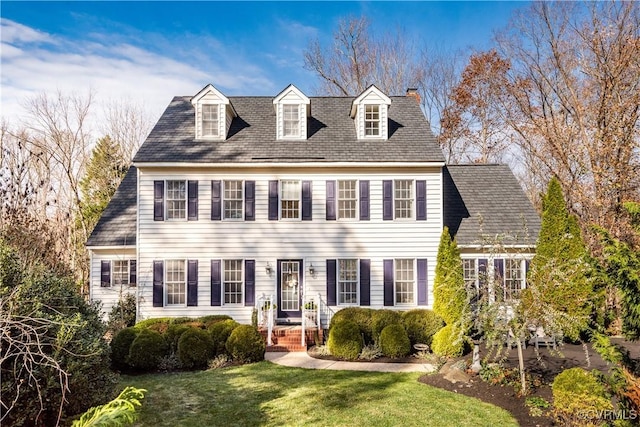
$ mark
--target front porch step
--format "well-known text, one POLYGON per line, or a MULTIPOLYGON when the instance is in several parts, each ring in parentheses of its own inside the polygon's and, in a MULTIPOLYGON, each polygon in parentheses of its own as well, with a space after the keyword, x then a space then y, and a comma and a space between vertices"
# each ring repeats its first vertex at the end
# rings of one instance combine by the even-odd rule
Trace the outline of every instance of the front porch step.
MULTIPOLYGON (((275 325, 272 331, 272 346, 267 345, 266 351, 273 352, 299 352, 306 351, 308 346, 315 345, 315 339, 316 329, 306 329, 306 340, 307 346, 301 346, 301 338, 302 330, 301 326, 296 326, 286 325, 288 326, 275 325)), ((266 343, 268 333, 267 328, 259 328, 260 332, 266 343)), ((322 330, 319 333, 321 340, 323 335, 322 330)))

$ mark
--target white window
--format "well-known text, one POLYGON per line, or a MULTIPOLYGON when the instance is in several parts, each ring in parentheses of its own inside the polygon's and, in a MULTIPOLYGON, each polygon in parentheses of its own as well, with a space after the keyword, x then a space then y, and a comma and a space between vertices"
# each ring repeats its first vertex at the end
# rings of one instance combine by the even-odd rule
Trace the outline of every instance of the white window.
POLYGON ((477 281, 476 260, 474 259, 463 259, 463 273, 464 279, 467 289, 475 289, 477 285, 477 281))
POLYGON ((357 210, 357 180, 338 180, 338 218, 343 219, 355 219, 357 210))
POLYGON ((394 284, 395 292, 395 304, 414 304, 415 275, 414 272, 414 259, 396 259, 395 264, 394 284))
POLYGON ((185 260, 166 260, 166 275, 165 279, 166 289, 166 305, 185 305, 186 301, 186 285, 185 260))
POLYGON ((243 264, 242 260, 224 260, 224 304, 243 304, 243 264))
POLYGON ((129 261, 117 260, 112 263, 113 267, 112 278, 112 285, 116 286, 129 285, 129 261))
POLYGON ((299 106, 295 105, 285 104, 283 107, 283 135, 286 137, 298 137, 300 133, 299 128, 299 106))
POLYGON ((395 219, 409 219, 413 218, 413 201, 414 197, 413 192, 413 180, 395 180, 394 185, 394 199, 395 219))
POLYGON ((524 276, 522 269, 522 260, 518 259, 505 259, 504 280, 504 300, 507 301, 519 298, 520 289, 522 289, 524 276))
POLYGON ((212 104, 202 104, 202 125, 201 132, 203 137, 216 137, 219 135, 218 118, 218 105, 212 104))
POLYGON ((238 180, 231 181, 224 181, 224 219, 243 219, 243 209, 244 205, 243 200, 243 182, 238 180))
POLYGON ((365 136, 380 136, 380 109, 379 105, 365 105, 365 136))
POLYGON ((358 261, 355 259, 340 259, 338 262, 338 303, 347 305, 352 304, 358 304, 358 261))
POLYGON ((301 191, 301 185, 300 181, 294 180, 281 181, 281 195, 280 199, 281 209, 281 219, 299 219, 301 211, 300 207, 301 191))
POLYGON ((167 219, 186 219, 186 200, 187 194, 185 181, 167 181, 167 194, 166 198, 167 202, 167 219))

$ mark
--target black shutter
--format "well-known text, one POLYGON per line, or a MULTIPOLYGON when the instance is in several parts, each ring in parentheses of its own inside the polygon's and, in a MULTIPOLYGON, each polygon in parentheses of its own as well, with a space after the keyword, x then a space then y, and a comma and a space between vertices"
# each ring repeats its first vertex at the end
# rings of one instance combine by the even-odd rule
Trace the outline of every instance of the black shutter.
POLYGON ((336 278, 337 280, 336 271, 337 268, 335 259, 326 259, 326 283, 327 291, 326 289, 327 297, 327 306, 336 306, 336 278))
POLYGON ((336 181, 328 180, 326 183, 326 220, 336 220, 336 181))
POLYGON ((370 199, 369 180, 363 180, 359 182, 360 192, 359 196, 360 200, 359 204, 360 206, 360 220, 370 220, 370 199))
POLYGON ((255 306, 255 260, 245 260, 245 306, 255 306))
POLYGON ((154 221, 164 221, 164 181, 154 181, 154 221))
POLYGON ((312 220, 312 181, 302 181, 302 220, 312 220))
POLYGON ((394 289, 394 269, 393 260, 383 260, 384 279, 383 280, 384 295, 383 299, 384 303, 384 306, 394 306, 394 297, 393 293, 394 289))
POLYGON ((105 261, 101 261, 101 287, 107 287, 111 286, 111 262, 107 260, 105 261))
POLYGON ((370 306, 370 265, 371 263, 369 259, 360 259, 360 306, 370 306))
POLYGON ((221 306, 221 260, 211 260, 211 306, 221 306))
POLYGON ((153 261, 153 307, 163 307, 163 279, 164 261, 153 261))
POLYGON ((129 260, 129 285, 134 287, 137 283, 137 261, 135 260, 129 260))
POLYGON ((416 220, 427 220, 426 199, 426 180, 416 180, 416 220))
POLYGON ((211 180, 211 220, 221 220, 221 181, 217 180, 211 180))
POLYGON ((187 260, 187 306, 198 306, 198 260, 187 260))
POLYGON ((245 181, 245 221, 255 221, 255 181, 245 181))
POLYGON ((188 220, 193 221, 198 219, 198 181, 193 181, 189 180, 187 185, 188 201, 188 220))
POLYGON ((417 290, 418 296, 417 301, 417 305, 427 305, 428 301, 427 294, 427 259, 417 259, 417 290))
POLYGON ((278 180, 269 181, 268 209, 268 220, 278 220, 279 215, 278 214, 278 180))
POLYGON ((393 184, 391 180, 383 180, 383 220, 393 220, 393 184))

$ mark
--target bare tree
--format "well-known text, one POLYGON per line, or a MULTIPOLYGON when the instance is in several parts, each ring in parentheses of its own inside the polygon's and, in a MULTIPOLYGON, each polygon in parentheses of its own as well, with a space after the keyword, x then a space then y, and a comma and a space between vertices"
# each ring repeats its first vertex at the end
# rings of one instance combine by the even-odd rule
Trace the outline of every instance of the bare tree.
POLYGON ((112 100, 105 104, 104 113, 105 119, 101 129, 101 134, 109 136, 120 150, 120 156, 124 161, 126 165, 130 165, 134 155, 152 128, 152 120, 142 104, 137 104, 130 100, 112 100))

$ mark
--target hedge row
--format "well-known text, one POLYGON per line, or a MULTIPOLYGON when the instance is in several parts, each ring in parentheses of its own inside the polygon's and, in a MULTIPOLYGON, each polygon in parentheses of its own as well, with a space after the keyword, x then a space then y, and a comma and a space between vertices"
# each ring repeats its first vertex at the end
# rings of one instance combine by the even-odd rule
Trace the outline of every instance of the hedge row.
POLYGON ((211 358, 223 354, 243 363, 254 362, 264 359, 265 345, 261 335, 255 328, 249 325, 240 325, 229 317, 220 315, 197 318, 166 318, 150 319, 119 331, 114 337, 111 343, 112 366, 117 370, 139 372, 155 371, 161 368, 165 370, 180 369, 196 369, 205 367, 211 358))

